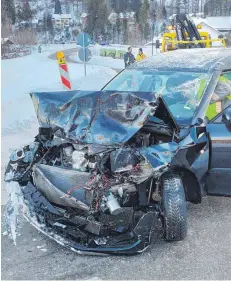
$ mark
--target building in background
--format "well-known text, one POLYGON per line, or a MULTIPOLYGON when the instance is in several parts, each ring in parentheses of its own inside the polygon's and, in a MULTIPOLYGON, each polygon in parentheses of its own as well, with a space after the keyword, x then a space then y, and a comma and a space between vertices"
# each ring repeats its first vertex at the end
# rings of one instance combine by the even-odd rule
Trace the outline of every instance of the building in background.
POLYGON ((66 26, 70 26, 71 19, 71 17, 72 19, 71 14, 53 14, 52 17, 53 26, 57 28, 62 28, 66 26))
POLYGON ((224 35, 230 32, 231 32, 231 17, 229 16, 219 16, 215 17, 208 17, 204 18, 198 17, 192 17, 196 25, 199 24, 201 24, 204 31, 208 31, 211 35, 212 38, 218 38, 218 36, 223 34, 224 35))

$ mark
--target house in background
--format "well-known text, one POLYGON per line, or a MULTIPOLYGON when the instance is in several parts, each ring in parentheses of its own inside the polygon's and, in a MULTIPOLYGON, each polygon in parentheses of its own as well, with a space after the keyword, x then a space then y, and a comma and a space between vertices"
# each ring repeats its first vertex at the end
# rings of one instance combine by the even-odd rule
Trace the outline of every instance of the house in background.
POLYGON ((202 28, 198 30, 201 31, 205 31, 209 33, 211 37, 211 39, 216 39, 220 37, 218 36, 223 34, 222 33, 213 27, 205 21, 203 20, 205 19, 197 18, 192 18, 194 22, 196 25, 196 26, 200 25, 201 27, 202 28))
POLYGON ((10 58, 12 51, 11 52, 11 47, 14 46, 14 42, 11 39, 7 38, 1 38, 1 58, 3 59, 10 58))
POLYGON ((52 20, 54 27, 58 28, 62 28, 66 26, 69 26, 71 22, 71 15, 69 14, 53 14, 52 16, 52 20))
POLYGON ((208 17, 204 18, 200 17, 192 17, 196 25, 201 23, 203 30, 210 32, 212 38, 218 38, 218 36, 222 34, 224 35, 230 32, 231 32, 231 17, 229 16, 219 16, 215 17, 208 17), (218 33, 214 32, 217 31, 218 33))
MULTIPOLYGON (((193 20, 196 25, 201 25, 202 28, 201 31, 205 31, 209 33, 211 37, 211 39, 216 39, 220 37, 220 36, 224 36, 230 32, 231 32, 231 17, 225 16, 223 17, 208 17, 204 18, 198 17, 192 17, 193 20)), ((213 41, 212 46, 216 47, 217 46, 221 46, 221 43, 219 42, 214 42, 213 41)))
POLYGON ((14 43, 11 39, 7 38, 1 38, 1 46, 9 46, 14 44, 14 43))
POLYGON ((224 34, 231 32, 231 16, 222 16, 218 17, 208 17, 205 19, 207 24, 211 25, 214 28, 220 32, 224 34))

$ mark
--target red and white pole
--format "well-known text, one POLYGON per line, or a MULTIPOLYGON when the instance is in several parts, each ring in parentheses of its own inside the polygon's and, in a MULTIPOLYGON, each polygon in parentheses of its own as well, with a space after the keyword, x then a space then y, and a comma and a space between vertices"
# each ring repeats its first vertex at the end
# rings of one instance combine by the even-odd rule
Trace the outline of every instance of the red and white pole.
POLYGON ((58 62, 60 74, 61 79, 63 86, 65 90, 71 90, 71 83, 69 74, 68 69, 65 58, 64 53, 65 52, 57 52, 56 55, 58 62))

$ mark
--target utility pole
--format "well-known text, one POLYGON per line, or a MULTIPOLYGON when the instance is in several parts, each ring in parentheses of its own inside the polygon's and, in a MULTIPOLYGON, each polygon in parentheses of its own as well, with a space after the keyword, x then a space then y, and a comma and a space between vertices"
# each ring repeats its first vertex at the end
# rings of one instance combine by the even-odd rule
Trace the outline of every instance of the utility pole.
POLYGON ((154 45, 154 40, 155 30, 156 18, 156 14, 155 12, 153 16, 152 31, 152 55, 153 57, 154 49, 153 51, 154 48, 153 43, 154 45))

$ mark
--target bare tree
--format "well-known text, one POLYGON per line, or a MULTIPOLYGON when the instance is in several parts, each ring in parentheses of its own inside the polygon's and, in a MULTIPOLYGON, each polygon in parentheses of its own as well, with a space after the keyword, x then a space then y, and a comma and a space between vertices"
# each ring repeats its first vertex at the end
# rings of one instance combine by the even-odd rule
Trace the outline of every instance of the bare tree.
POLYGON ((12 34, 12 26, 9 22, 4 24, 1 26, 1 37, 4 38, 9 38, 12 34))
POLYGON ((16 31, 13 37, 13 41, 17 44, 21 46, 31 46, 36 44, 36 35, 35 31, 34 31, 30 29, 24 29, 16 31))

